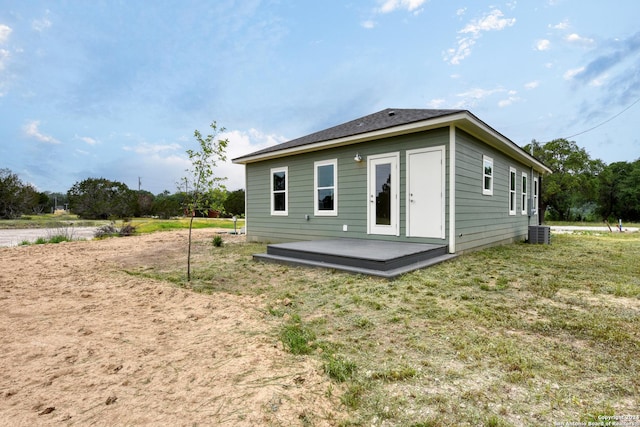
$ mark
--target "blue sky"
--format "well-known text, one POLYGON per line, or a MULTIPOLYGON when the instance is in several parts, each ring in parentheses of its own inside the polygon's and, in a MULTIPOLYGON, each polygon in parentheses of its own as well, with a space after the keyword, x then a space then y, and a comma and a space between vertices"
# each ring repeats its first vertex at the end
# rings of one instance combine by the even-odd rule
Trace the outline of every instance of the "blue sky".
MULTIPOLYGON (((530 0, 526 1, 438 0, 220 0, 200 1, 0 0, 0 168, 8 168, 41 190, 66 192, 74 183, 90 177, 105 177, 137 189, 139 177, 143 188, 156 194, 168 189, 171 193, 189 165, 185 150, 196 148, 193 131, 207 132, 213 120, 227 129, 229 159, 387 108, 464 108, 518 144, 572 136, 602 124, 597 128, 572 138, 593 157, 609 163, 640 158, 640 141, 637 130, 640 111, 640 65, 640 3, 636 0, 530 0)), ((219 166, 218 176, 227 176, 229 190, 243 188, 243 166, 228 162, 219 166)))

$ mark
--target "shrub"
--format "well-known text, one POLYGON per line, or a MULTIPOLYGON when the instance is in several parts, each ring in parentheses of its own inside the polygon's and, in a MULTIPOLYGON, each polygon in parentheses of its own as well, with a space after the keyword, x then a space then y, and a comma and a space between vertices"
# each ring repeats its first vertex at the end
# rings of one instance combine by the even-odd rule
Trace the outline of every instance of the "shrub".
POLYGON ((135 226, 133 226, 129 224, 125 224, 120 229, 118 233, 119 236, 129 236, 134 235, 136 230, 135 226))
POLYGON ((94 232, 94 237, 97 238, 101 238, 110 237, 114 236, 118 234, 117 230, 114 224, 112 222, 111 224, 107 224, 100 227, 94 232))
POLYGON ((213 246, 216 247, 221 247, 223 244, 223 238, 220 236, 218 235, 213 238, 213 246))

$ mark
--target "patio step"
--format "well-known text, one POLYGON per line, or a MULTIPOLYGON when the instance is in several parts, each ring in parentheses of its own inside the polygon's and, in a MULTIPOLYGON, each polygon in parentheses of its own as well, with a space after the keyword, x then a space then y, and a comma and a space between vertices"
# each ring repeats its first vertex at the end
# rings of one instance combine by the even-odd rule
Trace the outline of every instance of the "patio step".
POLYGON ((334 269, 353 273, 370 275, 392 279, 402 274, 418 269, 423 268, 454 258, 456 254, 449 254, 445 245, 439 245, 360 239, 334 239, 273 244, 267 245, 267 254, 254 254, 254 259, 262 261, 334 269))

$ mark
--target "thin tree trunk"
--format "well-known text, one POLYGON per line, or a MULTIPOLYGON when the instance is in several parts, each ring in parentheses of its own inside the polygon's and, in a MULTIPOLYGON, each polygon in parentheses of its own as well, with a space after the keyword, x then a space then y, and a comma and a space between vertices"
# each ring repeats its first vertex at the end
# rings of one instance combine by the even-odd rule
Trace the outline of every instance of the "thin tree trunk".
POLYGON ((194 216, 192 214, 191 217, 189 225, 188 245, 188 249, 187 270, 187 281, 190 282, 191 280, 191 270, 190 266, 191 262, 190 263, 191 253, 192 231, 192 225, 194 216))

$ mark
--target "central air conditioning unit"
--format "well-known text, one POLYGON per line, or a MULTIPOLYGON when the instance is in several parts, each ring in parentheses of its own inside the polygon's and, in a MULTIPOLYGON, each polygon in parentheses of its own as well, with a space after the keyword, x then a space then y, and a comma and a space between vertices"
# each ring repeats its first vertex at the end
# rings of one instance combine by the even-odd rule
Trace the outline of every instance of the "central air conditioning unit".
POLYGON ((544 226, 536 225, 534 226, 529 226, 529 234, 528 239, 529 243, 534 244, 550 244, 550 226, 544 226))

